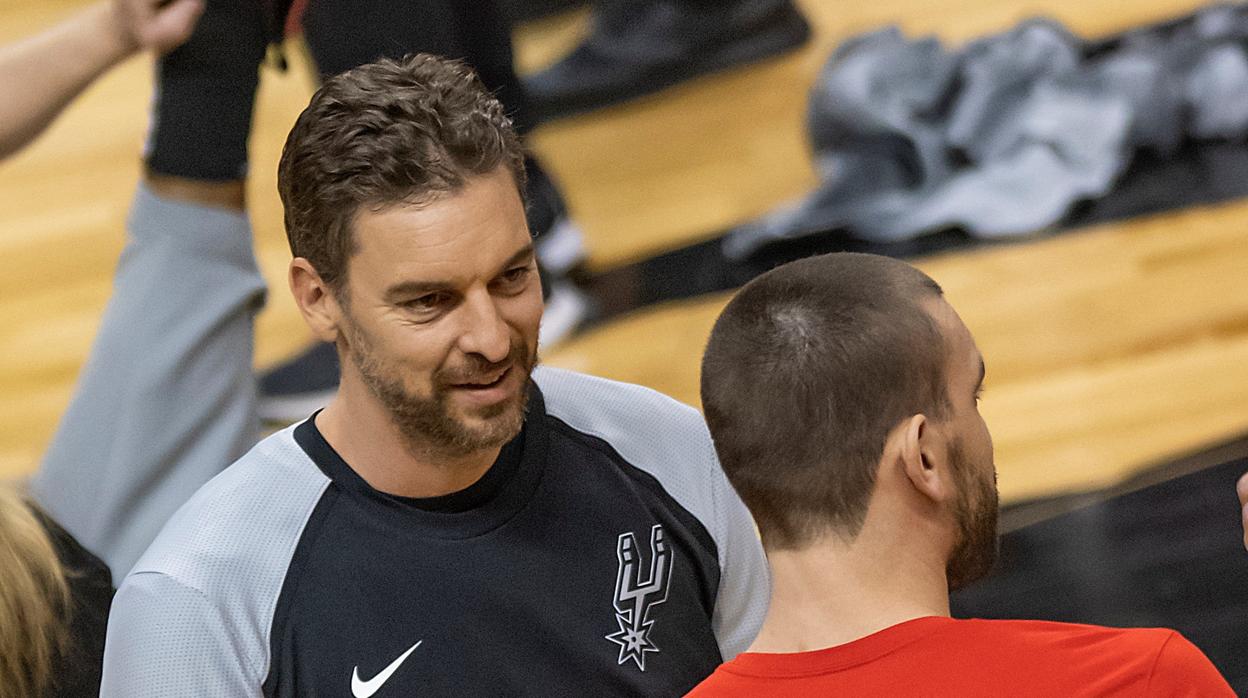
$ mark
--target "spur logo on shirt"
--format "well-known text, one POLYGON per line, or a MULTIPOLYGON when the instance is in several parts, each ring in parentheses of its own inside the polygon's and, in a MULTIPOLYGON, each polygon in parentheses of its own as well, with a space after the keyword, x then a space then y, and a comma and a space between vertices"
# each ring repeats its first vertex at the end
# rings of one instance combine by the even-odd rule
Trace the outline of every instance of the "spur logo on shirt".
POLYGON ((618 568, 614 604, 619 631, 604 637, 619 646, 618 664, 622 665, 631 659, 641 671, 645 671, 646 654, 661 651, 649 637, 655 622, 649 617, 653 607, 666 601, 672 569, 673 554, 666 541, 662 525, 654 525, 651 530, 650 541, 651 552, 648 575, 644 581, 640 578, 643 561, 641 551, 632 532, 620 534, 617 544, 618 568))

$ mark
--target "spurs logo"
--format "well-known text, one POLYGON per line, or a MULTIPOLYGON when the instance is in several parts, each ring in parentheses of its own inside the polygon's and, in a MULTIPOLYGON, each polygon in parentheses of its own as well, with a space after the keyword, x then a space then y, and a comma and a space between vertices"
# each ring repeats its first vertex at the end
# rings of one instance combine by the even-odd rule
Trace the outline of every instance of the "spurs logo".
POLYGON ((649 619, 650 609, 667 600, 672 564, 672 553, 665 539, 662 526, 654 525, 651 530, 650 542, 651 552, 648 577, 644 582, 640 579, 642 562, 640 551, 634 534, 630 532, 619 535, 617 546, 618 569, 614 603, 619 631, 604 637, 620 646, 618 664, 633 660, 641 671, 645 671, 646 653, 661 651, 649 638, 654 621, 649 619))

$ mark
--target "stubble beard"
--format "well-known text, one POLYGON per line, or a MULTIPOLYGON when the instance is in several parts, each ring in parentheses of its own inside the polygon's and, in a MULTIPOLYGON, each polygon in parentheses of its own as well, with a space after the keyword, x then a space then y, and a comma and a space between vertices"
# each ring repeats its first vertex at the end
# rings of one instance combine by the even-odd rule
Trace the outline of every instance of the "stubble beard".
POLYGON ((998 520, 999 506, 994 467, 992 480, 977 474, 978 466, 967 461, 961 442, 957 441, 950 446, 950 459, 960 481, 955 510, 959 538, 948 560, 946 572, 950 591, 957 590, 983 578, 991 569, 996 560, 998 552, 998 520))
POLYGON ((413 394, 405 388, 400 371, 376 356, 371 344, 355 326, 348 334, 351 344, 350 356, 365 385, 382 404, 412 452, 424 456, 458 457, 503 445, 518 435, 524 423, 530 387, 529 378, 536 362, 536 354, 520 341, 513 340, 506 360, 493 364, 478 356, 469 356, 469 363, 452 371, 436 370, 431 379, 432 394, 428 397, 413 394), (522 371, 522 387, 512 398, 473 411, 477 424, 470 424, 453 414, 450 384, 468 381, 495 371, 508 364, 511 371, 522 371))

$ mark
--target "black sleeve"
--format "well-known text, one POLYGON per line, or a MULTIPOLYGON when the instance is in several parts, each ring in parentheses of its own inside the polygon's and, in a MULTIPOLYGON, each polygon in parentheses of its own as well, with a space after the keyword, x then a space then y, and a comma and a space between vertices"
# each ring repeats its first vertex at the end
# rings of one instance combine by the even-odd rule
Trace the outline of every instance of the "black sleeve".
POLYGON ((106 564, 84 548, 67 532, 48 516, 36 509, 36 515, 44 526, 65 571, 71 599, 69 627, 70 644, 62 655, 58 657, 52 672, 54 684, 47 695, 61 697, 99 696, 105 636, 109 610, 114 592, 110 571, 106 564))

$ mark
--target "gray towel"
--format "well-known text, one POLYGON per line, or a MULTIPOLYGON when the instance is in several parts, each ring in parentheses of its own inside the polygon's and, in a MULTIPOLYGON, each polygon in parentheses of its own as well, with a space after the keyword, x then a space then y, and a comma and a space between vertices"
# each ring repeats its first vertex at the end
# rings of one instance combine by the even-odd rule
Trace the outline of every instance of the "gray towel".
POLYGON ((1051 20, 1030 20, 1007 32, 972 42, 954 53, 933 38, 909 41, 894 27, 852 38, 836 50, 821 72, 810 97, 808 127, 821 184, 808 196, 730 232, 724 243, 727 255, 741 260, 769 242, 843 230, 870 242, 892 242, 955 227, 983 239, 1028 235, 1059 223, 1077 202, 1097 199, 1110 191, 1138 152, 1172 153, 1185 139, 1239 139, 1248 134, 1248 7, 1215 5, 1174 23, 1128 33, 1101 45, 1084 42, 1051 20))

